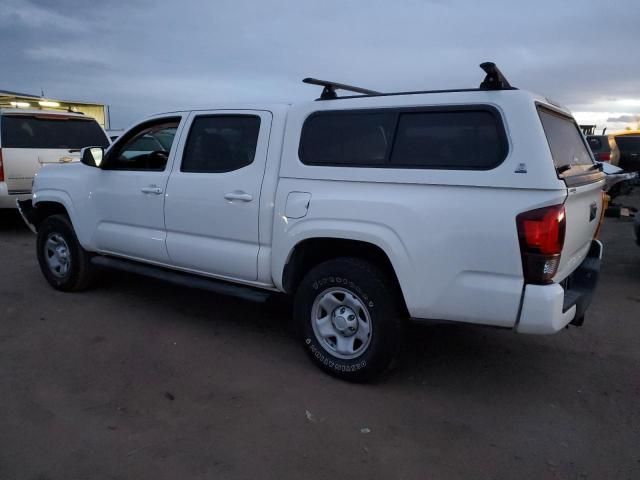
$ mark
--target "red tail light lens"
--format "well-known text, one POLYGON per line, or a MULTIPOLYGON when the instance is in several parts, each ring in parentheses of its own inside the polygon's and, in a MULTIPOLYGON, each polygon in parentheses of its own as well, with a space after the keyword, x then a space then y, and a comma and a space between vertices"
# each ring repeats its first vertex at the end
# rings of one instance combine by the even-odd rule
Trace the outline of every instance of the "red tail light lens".
POLYGON ((5 181, 3 163, 2 155, 2 151, 0 148, 0 182, 4 182, 5 181))
POLYGON ((598 154, 598 160, 602 162, 609 162, 610 160, 611 155, 610 152, 602 152, 598 154))
POLYGON ((564 205, 555 205, 521 213, 516 218, 525 282, 532 284, 546 284, 551 283, 559 264, 565 237, 566 222, 564 205))

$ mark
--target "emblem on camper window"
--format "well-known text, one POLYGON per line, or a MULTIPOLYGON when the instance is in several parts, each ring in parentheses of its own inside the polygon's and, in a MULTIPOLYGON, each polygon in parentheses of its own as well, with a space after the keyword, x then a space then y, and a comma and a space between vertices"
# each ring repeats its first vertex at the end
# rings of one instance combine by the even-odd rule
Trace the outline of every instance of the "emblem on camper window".
POLYGON ((527 173, 527 167, 525 163, 519 163, 514 173, 527 173))

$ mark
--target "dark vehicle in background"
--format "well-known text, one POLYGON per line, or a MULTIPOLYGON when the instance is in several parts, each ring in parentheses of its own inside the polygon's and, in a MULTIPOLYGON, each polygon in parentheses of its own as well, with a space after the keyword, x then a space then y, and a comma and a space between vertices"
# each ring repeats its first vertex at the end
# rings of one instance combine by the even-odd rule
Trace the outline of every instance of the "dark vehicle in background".
POLYGON ((620 152, 620 156, 618 165, 625 171, 640 171, 640 133, 626 134, 615 135, 615 141, 620 152))
MULTIPOLYGON (((605 174, 605 185, 604 190, 612 200, 619 196, 628 195, 632 193, 636 180, 638 177, 638 172, 626 172, 619 167, 606 162, 600 162, 601 169, 605 174)), ((614 207, 613 203, 609 206, 614 207)))
POLYGON ((628 161, 626 169, 621 163, 621 147, 617 146, 622 141, 623 145, 633 144, 633 141, 629 142, 629 138, 633 138, 637 139, 640 147, 640 133, 635 136, 624 133, 616 135, 586 135, 587 142, 594 156, 595 160, 602 164, 601 168, 606 175, 606 184, 604 188, 611 200, 622 195, 629 195, 637 181, 638 173, 628 166, 628 161))
POLYGON ((586 137, 590 148, 594 155, 596 161, 605 162, 609 162, 614 165, 618 165, 619 153, 614 137, 606 135, 589 135, 586 137))

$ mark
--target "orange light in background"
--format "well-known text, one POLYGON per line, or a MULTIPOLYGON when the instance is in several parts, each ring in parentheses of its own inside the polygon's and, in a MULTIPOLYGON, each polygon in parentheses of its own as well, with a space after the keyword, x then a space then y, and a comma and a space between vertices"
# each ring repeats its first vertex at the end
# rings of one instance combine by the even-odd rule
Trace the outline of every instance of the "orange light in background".
POLYGON ((606 192, 602 191, 602 208, 598 225, 594 234, 594 239, 598 239, 601 228, 604 218, 604 214, 607 208, 610 201, 610 197, 609 196, 606 192))

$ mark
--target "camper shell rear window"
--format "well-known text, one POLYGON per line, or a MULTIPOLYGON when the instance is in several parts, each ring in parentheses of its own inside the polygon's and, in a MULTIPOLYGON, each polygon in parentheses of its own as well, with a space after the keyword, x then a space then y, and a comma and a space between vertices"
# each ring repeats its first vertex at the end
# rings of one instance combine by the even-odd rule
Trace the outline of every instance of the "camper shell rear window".
POLYGON ((560 177, 564 178, 582 174, 593 169, 594 162, 579 127, 573 118, 542 106, 538 105, 537 110, 547 139, 554 165, 560 177))

